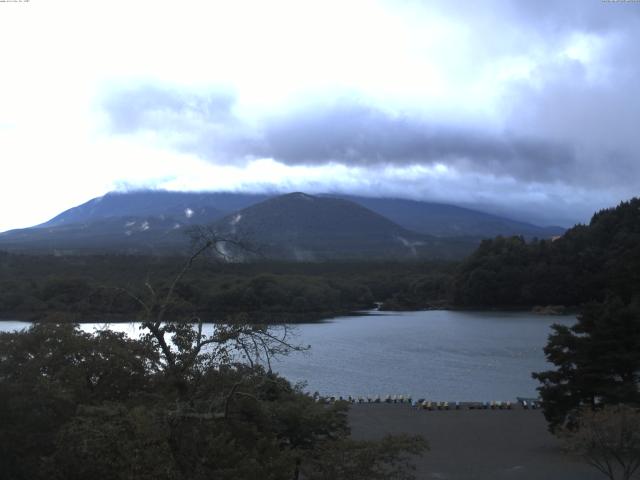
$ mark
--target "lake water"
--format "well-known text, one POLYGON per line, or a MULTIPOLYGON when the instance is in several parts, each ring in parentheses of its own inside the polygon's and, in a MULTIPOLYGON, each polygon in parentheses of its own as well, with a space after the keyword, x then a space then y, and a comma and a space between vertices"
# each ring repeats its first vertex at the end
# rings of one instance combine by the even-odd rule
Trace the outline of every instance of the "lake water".
MULTIPOLYGON (((531 377, 531 372, 549 368, 542 351, 553 323, 572 325, 576 320, 572 317, 548 317, 527 313, 432 311, 413 312, 376 312, 372 315, 335 318, 321 323, 296 325, 295 342, 312 346, 309 352, 292 354, 273 363, 274 369, 293 382, 306 381, 308 392, 317 391, 325 395, 374 395, 401 394, 429 398, 433 400, 466 401, 514 400, 516 396, 535 397, 537 384, 531 377)), ((134 337, 138 331, 135 324, 111 324, 111 328, 124 331, 134 337)), ((11 330, 28 326, 26 322, 0 322, 0 330, 11 330)), ((100 324, 84 324, 82 328, 91 331, 100 324)))

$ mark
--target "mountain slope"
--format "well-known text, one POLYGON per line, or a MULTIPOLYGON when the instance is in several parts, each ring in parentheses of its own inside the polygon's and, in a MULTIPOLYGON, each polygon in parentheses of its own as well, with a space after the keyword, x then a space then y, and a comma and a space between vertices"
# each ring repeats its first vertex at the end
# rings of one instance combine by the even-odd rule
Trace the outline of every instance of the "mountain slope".
POLYGON ((223 236, 240 238, 255 245, 269 257, 302 260, 320 260, 340 258, 460 258, 472 250, 477 243, 467 239, 442 239, 413 232, 366 208, 348 200, 330 197, 318 197, 297 193, 273 197, 245 208, 216 221, 221 215, 221 209, 258 200, 258 196, 250 196, 190 194, 185 195, 160 192, 140 192, 136 194, 111 194, 72 209, 37 227, 0 233, 0 248, 13 251, 48 253, 92 253, 173 254, 186 252, 191 240, 186 234, 193 225, 210 224, 223 236))
POLYGON ((489 238, 500 235, 506 236, 519 235, 529 238, 535 237, 544 238, 560 235, 566 230, 561 227, 543 227, 498 216, 474 210, 446 204, 391 198, 375 198, 351 196, 338 196, 351 200, 388 218, 396 223, 416 232, 442 237, 469 236, 484 238, 489 238))
POLYGON ((455 283, 454 298, 457 304, 467 306, 488 306, 529 307, 535 305, 566 305, 573 306, 592 301, 604 301, 607 296, 613 293, 629 303, 640 291, 640 198, 634 198, 626 202, 620 203, 617 207, 600 211, 594 215, 588 225, 576 225, 555 241, 542 241, 526 243, 519 238, 498 238, 483 241, 475 252, 461 264, 455 283))
MULTIPOLYGON (((274 197, 270 194, 255 194, 224 192, 202 192, 134 191, 125 193, 112 192, 66 211, 37 227, 54 227, 79 223, 89 223, 109 218, 121 217, 130 220, 134 217, 142 220, 152 217, 173 220, 181 224, 206 224, 211 223, 231 213, 274 197)), ((437 203, 391 198, 375 198, 332 194, 319 196, 346 199, 363 206, 385 217, 406 229, 429 235, 445 237, 461 236, 466 237, 491 238, 498 235, 521 235, 528 238, 548 238, 562 234, 566 230, 560 227, 542 227, 466 208, 437 203)))
POLYGON ((228 216, 214 225, 214 229, 223 236, 234 236, 254 242, 262 247, 268 254, 280 257, 311 260, 342 257, 354 258, 435 256, 451 258, 458 257, 472 248, 472 242, 459 242, 447 243, 433 237, 412 232, 394 223, 388 219, 356 203, 341 198, 311 196, 303 193, 293 193, 272 198, 228 216))
POLYGON ((367 255, 369 251, 378 255, 404 255, 409 251, 421 255, 428 250, 448 256, 453 250, 459 255, 468 250, 469 238, 479 239, 499 235, 517 235, 546 238, 563 233, 561 228, 545 228, 455 206, 407 200, 334 195, 279 197, 266 194, 169 192, 165 191, 138 191, 122 193, 110 193, 63 212, 46 223, 30 228, 0 233, 0 249, 27 252, 70 252, 178 253, 184 251, 189 242, 184 232, 194 225, 210 225, 234 213, 268 200, 282 199, 273 203, 265 202, 264 212, 269 213, 277 204, 283 213, 279 216, 271 213, 260 220, 258 213, 251 217, 252 228, 264 235, 260 243, 288 245, 282 249, 290 257, 297 244, 300 248, 297 255, 303 258, 330 255, 337 250, 347 248, 343 253, 352 256, 367 255), (299 206, 289 211, 287 205, 281 203, 287 198, 306 199, 307 208, 316 201, 317 206, 334 206, 324 214, 299 206), (375 222, 369 214, 367 222, 361 218, 364 210, 378 215, 375 222), (316 228, 323 223, 331 226, 331 235, 316 228), (280 225, 280 232, 265 230, 264 226, 280 225), (351 206, 345 212, 341 211, 339 200, 351 206), (295 235, 302 235, 303 243, 292 240, 295 235), (306 224, 312 219, 316 221, 314 228, 306 224), (360 215, 353 208, 357 203, 360 215), (450 237, 459 238, 454 243, 450 237), (389 238, 396 238, 389 245, 389 238))
POLYGON ((0 248, 12 251, 44 253, 95 253, 164 254, 183 253, 189 244, 189 236, 184 234, 192 226, 212 223, 222 218, 228 213, 268 198, 268 195, 225 193, 204 193, 153 191, 136 191, 132 192, 112 192, 65 211, 45 223, 33 227, 0 233, 0 248))
POLYGON ((65 224, 51 227, 36 227, 0 233, 0 249, 22 252, 74 254, 95 253, 163 254, 183 252, 188 240, 184 233, 188 225, 182 225, 171 219, 131 217, 114 217, 82 223, 65 224))
POLYGON ((269 198, 268 195, 232 193, 205 193, 154 191, 135 191, 131 192, 111 192, 101 197, 96 198, 62 213, 38 227, 54 227, 78 223, 87 223, 108 218, 120 217, 125 218, 137 217, 142 219, 150 217, 169 218, 179 222, 204 224, 212 222, 231 212, 241 209, 269 198))

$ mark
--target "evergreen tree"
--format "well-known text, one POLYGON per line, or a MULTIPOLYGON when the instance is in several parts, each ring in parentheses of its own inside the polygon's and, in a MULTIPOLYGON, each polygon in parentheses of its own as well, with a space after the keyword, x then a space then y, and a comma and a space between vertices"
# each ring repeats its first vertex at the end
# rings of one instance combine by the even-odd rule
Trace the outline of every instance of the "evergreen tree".
POLYGON ((640 405, 640 302, 636 300, 626 305, 619 297, 609 297, 605 302, 588 304, 583 309, 576 324, 570 327, 555 324, 545 351, 548 360, 556 366, 556 370, 534 373, 533 377, 543 383, 538 389, 542 398, 544 413, 552 432, 563 426, 571 427, 576 421, 577 412, 586 406, 595 409, 602 405, 616 405, 621 404, 640 405))

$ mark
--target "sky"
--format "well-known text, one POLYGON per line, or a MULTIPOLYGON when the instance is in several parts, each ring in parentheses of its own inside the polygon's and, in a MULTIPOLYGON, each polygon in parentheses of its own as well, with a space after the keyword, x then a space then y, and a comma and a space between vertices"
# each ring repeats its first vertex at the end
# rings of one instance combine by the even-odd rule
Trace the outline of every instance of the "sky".
POLYGON ((403 1, 350 0, 190 1, 32 1, 0 2, 0 163, 0 231, 39 224, 66 209, 113 190, 153 189, 270 192, 344 193, 405 198, 458 204, 543 224, 569 225, 588 221, 593 212, 638 195, 640 184, 640 91, 640 1, 565 0, 403 1))

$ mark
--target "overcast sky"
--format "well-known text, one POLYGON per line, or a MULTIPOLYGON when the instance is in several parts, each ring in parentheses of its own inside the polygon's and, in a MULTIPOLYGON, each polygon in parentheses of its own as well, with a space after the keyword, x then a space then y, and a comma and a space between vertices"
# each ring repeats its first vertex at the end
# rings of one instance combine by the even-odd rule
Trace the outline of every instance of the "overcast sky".
POLYGON ((148 188, 206 190, 340 192, 441 201, 470 206, 547 224, 569 224, 588 220, 592 212, 640 194, 640 2, 588 0, 380 1, 334 0, 163 2, 32 0, 26 3, 0 2, 0 43, 2 49, 0 79, 0 231, 39 223, 68 208, 115 189, 148 188))

